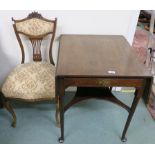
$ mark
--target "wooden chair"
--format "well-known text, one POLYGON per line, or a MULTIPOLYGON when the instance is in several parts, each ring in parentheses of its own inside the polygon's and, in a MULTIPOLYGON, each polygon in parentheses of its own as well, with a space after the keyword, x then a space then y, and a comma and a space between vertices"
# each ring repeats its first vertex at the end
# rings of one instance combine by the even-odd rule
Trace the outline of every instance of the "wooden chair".
POLYGON ((15 127, 16 125, 16 116, 12 108, 10 102, 9 104, 10 99, 19 99, 31 102, 35 101, 50 100, 54 99, 55 95, 55 66, 52 56, 52 47, 55 36, 57 19, 51 20, 45 18, 40 14, 36 12, 33 12, 26 17, 26 18, 19 20, 12 19, 14 23, 13 26, 15 33, 21 49, 22 59, 21 64, 16 67, 9 75, 4 83, 2 87, 2 92, 5 98, 5 102, 4 104, 11 113, 13 117, 13 121, 12 126, 15 127), (25 63, 25 47, 23 43, 26 41, 23 35, 27 38, 32 46, 32 50, 30 50, 33 54, 33 61, 31 62, 25 63), (42 53, 43 49, 49 53, 49 61, 42 61, 42 53), (45 42, 43 40, 49 41, 49 47, 45 46, 45 42))

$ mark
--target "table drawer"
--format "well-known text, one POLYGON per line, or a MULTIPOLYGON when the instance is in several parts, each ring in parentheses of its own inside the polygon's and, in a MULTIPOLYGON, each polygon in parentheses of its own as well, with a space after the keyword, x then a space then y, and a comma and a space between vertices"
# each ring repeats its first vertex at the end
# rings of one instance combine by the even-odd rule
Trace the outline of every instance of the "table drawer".
POLYGON ((142 87, 144 84, 144 79, 135 79, 137 78, 133 79, 119 78, 91 78, 65 78, 65 83, 64 83, 66 87, 71 86, 80 86, 97 87, 106 87, 115 86, 119 86, 124 87, 122 86, 129 87, 142 87))

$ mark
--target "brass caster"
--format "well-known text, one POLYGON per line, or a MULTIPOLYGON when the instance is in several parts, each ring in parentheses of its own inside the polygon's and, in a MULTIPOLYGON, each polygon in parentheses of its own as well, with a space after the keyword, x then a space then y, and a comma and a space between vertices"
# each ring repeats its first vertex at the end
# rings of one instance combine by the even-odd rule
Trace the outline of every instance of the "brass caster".
POLYGON ((121 138, 122 143, 123 142, 126 142, 127 140, 127 138, 125 137, 123 138, 121 138))
POLYGON ((63 143, 64 142, 64 138, 60 137, 58 140, 59 143, 63 143))

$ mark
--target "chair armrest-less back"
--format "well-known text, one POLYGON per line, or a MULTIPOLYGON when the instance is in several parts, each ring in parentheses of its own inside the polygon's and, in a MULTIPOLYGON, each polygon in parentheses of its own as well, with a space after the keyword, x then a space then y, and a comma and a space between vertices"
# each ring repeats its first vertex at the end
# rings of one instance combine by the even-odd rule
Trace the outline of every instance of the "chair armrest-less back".
POLYGON ((53 19, 55 20, 50 20, 43 17, 42 16, 42 15, 37 12, 33 12, 26 17, 26 18, 19 20, 12 19, 14 22, 13 26, 14 28, 15 33, 21 49, 22 55, 22 62, 20 63, 24 63, 25 59, 25 54, 24 49, 21 38, 20 39, 20 34, 24 35, 29 38, 30 41, 32 45, 33 53, 33 60, 36 61, 42 61, 41 47, 43 39, 48 35, 52 36, 50 38, 49 56, 51 64, 55 65, 54 64, 54 63, 52 55, 52 48, 55 35, 56 29, 57 18, 53 19))

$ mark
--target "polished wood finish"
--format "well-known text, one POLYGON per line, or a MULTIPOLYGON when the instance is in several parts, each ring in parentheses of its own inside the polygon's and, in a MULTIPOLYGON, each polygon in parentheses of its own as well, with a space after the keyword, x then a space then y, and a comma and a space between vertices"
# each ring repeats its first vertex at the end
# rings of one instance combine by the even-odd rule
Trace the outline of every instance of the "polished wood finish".
POLYGON ((59 52, 60 50, 58 61, 56 74, 60 75, 71 76, 76 76, 85 77, 89 76, 93 77, 110 76, 114 77, 114 75, 113 74, 109 74, 108 71, 114 71, 116 72, 115 77, 123 77, 127 76, 127 77, 131 76, 133 77, 142 76, 146 76, 146 78, 149 74, 145 67, 141 67, 144 66, 138 59, 135 55, 135 54, 132 48, 123 36, 94 36, 88 35, 84 36, 80 35, 62 35, 60 41, 60 45, 59 52))
POLYGON ((81 78, 83 77, 76 78, 72 77, 74 78, 64 78, 65 82, 65 87, 72 86, 74 86, 76 83, 76 86, 80 87, 82 86, 93 87, 91 86, 96 87, 107 87, 118 86, 118 87, 123 85, 124 86, 128 87, 133 86, 131 87, 141 86, 143 83, 144 82, 143 79, 137 79, 133 78, 133 79, 116 78, 112 77, 106 78, 97 78, 99 77, 93 78, 94 77, 90 78, 81 78))
MULTIPOLYGON (((152 82, 152 75, 138 59, 135 54, 132 48, 123 36, 93 35, 62 35, 60 38, 60 43, 59 52, 56 71, 56 89, 57 111, 57 122, 61 129, 61 135, 59 139, 59 143, 64 141, 64 112, 69 109, 72 105, 76 104, 80 101, 91 98, 104 99, 108 100, 120 106, 125 109, 129 112, 128 118, 123 131, 121 141, 127 141, 125 136, 131 120, 139 100, 142 97, 143 91, 146 87, 150 90, 152 82), (111 88, 116 86, 127 87, 135 87, 135 96, 131 107, 129 107, 121 101, 116 98, 111 92, 111 88), (77 91, 74 98, 66 105, 63 104, 63 98, 65 94, 65 89, 70 86, 77 86, 77 91)), ((149 90, 145 95, 147 99, 149 95, 149 90)))

